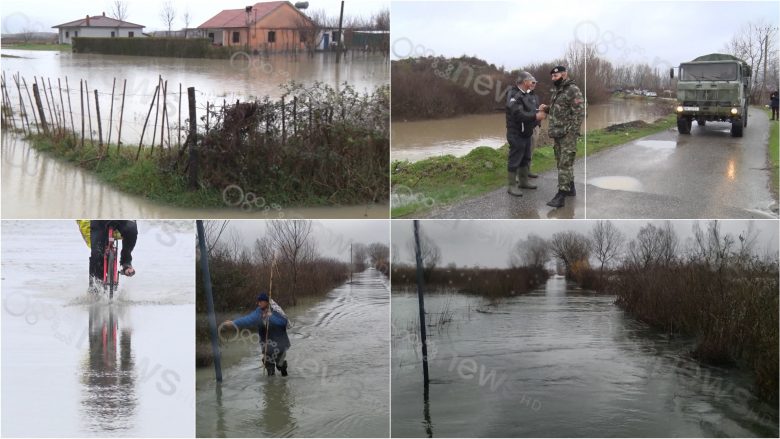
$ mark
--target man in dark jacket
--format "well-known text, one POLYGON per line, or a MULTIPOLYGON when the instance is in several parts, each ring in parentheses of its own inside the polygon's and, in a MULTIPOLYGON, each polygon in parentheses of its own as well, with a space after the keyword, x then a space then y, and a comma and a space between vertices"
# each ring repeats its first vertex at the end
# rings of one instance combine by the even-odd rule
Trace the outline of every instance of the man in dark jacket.
POLYGON ((538 111, 537 107, 538 101, 533 94, 532 85, 537 81, 529 72, 522 72, 517 79, 517 86, 507 92, 506 115, 507 139, 509 144, 508 167, 508 193, 514 196, 522 196, 521 188, 534 189, 538 187, 529 183, 529 165, 531 157, 532 139, 533 131, 537 124, 546 117, 545 113, 538 111))
POLYGON ((778 91, 774 91, 774 92, 770 94, 770 105, 772 113, 771 121, 772 120, 778 120, 778 106, 780 105, 780 101, 778 91))
POLYGON ((260 338, 260 343, 264 353, 263 363, 269 375, 274 375, 276 367, 284 377, 288 375, 287 368, 286 353, 291 345, 287 333, 288 320, 281 307, 271 302, 268 295, 264 292, 257 296, 257 308, 252 312, 233 321, 227 320, 225 324, 231 324, 238 329, 249 328, 257 328, 260 338))

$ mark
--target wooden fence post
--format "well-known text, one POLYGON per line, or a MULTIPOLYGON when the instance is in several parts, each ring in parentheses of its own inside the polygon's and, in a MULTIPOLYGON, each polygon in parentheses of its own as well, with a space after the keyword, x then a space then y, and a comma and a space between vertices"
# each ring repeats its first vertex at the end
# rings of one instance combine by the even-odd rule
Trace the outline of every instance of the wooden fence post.
POLYGON ((119 155, 119 151, 121 144, 121 138, 123 118, 123 111, 125 99, 126 85, 126 79, 124 79, 123 86, 122 95, 122 99, 120 109, 119 127, 118 131, 117 144, 117 152, 119 155))
POLYGON ((197 143, 197 121, 196 108, 195 87, 188 87, 189 121, 189 132, 187 140, 189 151, 189 185, 191 190, 196 190, 198 187, 198 157, 196 145, 197 143))
MULTIPOLYGON (((96 104, 96 113, 98 129, 99 141, 99 150, 103 148, 102 125, 100 114, 99 102, 98 95, 98 90, 95 88, 94 92, 96 104)), ((102 156, 102 151, 100 153, 102 156)))
POLYGON ((46 121, 43 107, 37 82, 33 83, 33 92, 35 99, 36 104, 40 117, 41 124, 43 127, 44 133, 47 137, 49 134, 48 125, 46 121))

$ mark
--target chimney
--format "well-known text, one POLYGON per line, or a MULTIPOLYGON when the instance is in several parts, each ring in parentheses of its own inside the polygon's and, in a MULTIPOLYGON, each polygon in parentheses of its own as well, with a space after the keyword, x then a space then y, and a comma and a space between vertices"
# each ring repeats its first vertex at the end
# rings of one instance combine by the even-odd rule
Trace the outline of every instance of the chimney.
POLYGON ((90 26, 90 16, 88 15, 86 15, 86 26, 90 26))
POLYGON ((102 16, 105 17, 105 12, 102 12, 102 16))

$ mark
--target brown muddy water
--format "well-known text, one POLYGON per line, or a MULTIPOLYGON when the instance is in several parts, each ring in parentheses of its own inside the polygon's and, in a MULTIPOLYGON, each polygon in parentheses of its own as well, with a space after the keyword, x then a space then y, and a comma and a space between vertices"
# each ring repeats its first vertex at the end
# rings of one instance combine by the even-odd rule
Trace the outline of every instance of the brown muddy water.
POLYGON ((423 386, 416 293, 392 292, 392 437, 778 437, 778 407, 759 400, 752 391, 752 379, 740 371, 702 365, 689 356, 693 340, 671 339, 626 314, 614 304, 615 297, 591 294, 558 277, 549 279, 545 286, 528 294, 491 302, 481 297, 456 294, 428 294, 425 299, 428 316, 430 383, 427 401, 423 386), (443 314, 447 323, 437 323, 443 314))
MULTIPOLYGON (((498 148, 506 143, 505 115, 501 113, 473 115, 438 120, 403 122, 394 121, 391 125, 391 159, 415 162, 426 158, 450 154, 458 157, 463 156, 478 146, 487 146, 498 148)), ((590 130, 604 128, 611 125, 638 120, 652 122, 663 114, 666 104, 662 101, 648 100, 614 99, 607 103, 588 106, 587 118, 583 129, 590 130)))

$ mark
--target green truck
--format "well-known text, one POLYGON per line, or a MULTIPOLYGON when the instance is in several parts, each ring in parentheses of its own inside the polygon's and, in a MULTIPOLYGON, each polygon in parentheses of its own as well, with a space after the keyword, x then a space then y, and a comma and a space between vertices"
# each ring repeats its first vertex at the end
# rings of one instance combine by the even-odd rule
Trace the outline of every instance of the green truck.
MULTIPOLYGON (((676 93, 677 99, 676 113, 679 134, 690 134, 693 120, 696 120, 698 125, 703 127, 709 121, 730 122, 732 137, 742 137, 743 129, 747 126, 748 112, 748 85, 751 74, 751 67, 742 60, 731 55, 716 53, 699 57, 689 62, 680 64, 676 93)), ((674 78, 674 67, 670 71, 670 77, 674 78)))

